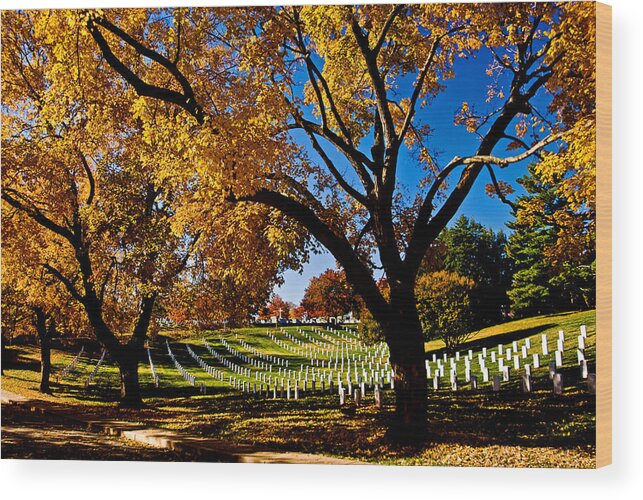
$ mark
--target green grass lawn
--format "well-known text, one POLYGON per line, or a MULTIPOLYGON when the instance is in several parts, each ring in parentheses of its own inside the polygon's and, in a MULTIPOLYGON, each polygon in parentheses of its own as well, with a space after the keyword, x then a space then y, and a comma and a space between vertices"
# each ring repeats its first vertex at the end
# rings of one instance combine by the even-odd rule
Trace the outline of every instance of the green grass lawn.
MULTIPOLYGON (((571 348, 583 323, 587 326, 586 356, 592 372, 595 356, 595 311, 542 316, 509 322, 476 332, 460 350, 479 352, 484 346, 489 349, 530 337, 533 352, 540 350, 540 334, 548 333, 552 358, 558 330, 566 331, 566 347, 563 370, 566 390, 562 396, 553 396, 547 370, 547 357, 541 361, 542 368, 534 373, 534 393, 524 395, 515 376, 496 394, 483 385, 478 393, 465 389, 454 393, 447 389, 448 373, 442 390, 429 392, 429 425, 432 437, 429 443, 420 447, 400 447, 390 443, 384 436, 392 415, 394 396, 391 390, 384 391, 385 411, 379 412, 372 404, 372 395, 351 415, 339 407, 337 394, 308 396, 299 400, 268 399, 252 394, 243 394, 204 372, 189 355, 183 344, 190 344, 195 352, 214 367, 221 368, 202 343, 203 336, 223 354, 223 349, 218 340, 219 332, 164 331, 152 344, 152 356, 161 386, 155 388, 148 363, 141 364, 140 377, 146 408, 139 410, 123 410, 115 407, 118 393, 118 370, 110 360, 106 361, 89 387, 85 388, 85 382, 100 354, 83 357, 74 371, 58 383, 56 377, 78 352, 54 350, 51 357, 54 365, 53 395, 38 395, 38 349, 31 346, 9 346, 18 361, 5 369, 1 385, 7 390, 60 403, 75 405, 85 414, 99 414, 241 443, 352 458, 380 463, 483 466, 593 467, 595 452, 595 397, 588 393, 578 371, 575 350, 571 348), (207 395, 201 395, 180 376, 167 355, 166 337, 178 361, 207 388, 207 395)), ((307 359, 279 346, 267 336, 265 327, 226 331, 225 338, 238 351, 250 355, 234 334, 262 352, 288 359, 291 369, 297 370, 307 359)), ((444 345, 437 341, 426 343, 427 357, 442 353, 444 345)), ((306 328, 307 333, 316 340, 327 342, 324 337, 306 328)), ((307 338, 288 327, 289 332, 303 342, 307 338)), ((255 370, 228 353, 226 358, 255 370)))

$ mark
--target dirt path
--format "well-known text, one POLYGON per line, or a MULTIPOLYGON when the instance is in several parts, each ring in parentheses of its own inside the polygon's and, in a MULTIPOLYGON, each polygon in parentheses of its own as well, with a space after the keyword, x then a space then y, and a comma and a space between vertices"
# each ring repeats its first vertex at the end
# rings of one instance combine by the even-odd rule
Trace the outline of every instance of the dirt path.
POLYGON ((190 461, 195 460, 189 454, 148 446, 120 437, 114 437, 85 430, 82 426, 70 422, 65 419, 52 415, 33 412, 18 405, 2 405, 2 427, 1 446, 2 458, 62 460, 66 459, 83 460, 110 460, 121 461, 128 460, 151 461, 190 461))

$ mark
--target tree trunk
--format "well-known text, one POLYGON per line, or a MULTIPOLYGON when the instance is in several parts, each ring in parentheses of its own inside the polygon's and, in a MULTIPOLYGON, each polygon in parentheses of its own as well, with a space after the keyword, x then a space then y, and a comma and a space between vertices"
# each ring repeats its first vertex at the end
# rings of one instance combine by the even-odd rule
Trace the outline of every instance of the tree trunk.
POLYGON ((138 367, 142 351, 137 344, 133 345, 129 344, 121 347, 117 361, 119 366, 120 374, 120 399, 119 406, 126 408, 137 408, 142 406, 142 402, 138 372, 138 367))
POLYGON ((51 363, 51 344, 49 338, 41 338, 40 343, 41 371, 39 391, 42 393, 51 393, 50 385, 51 363))
POLYGON ((53 319, 50 322, 49 329, 47 326, 47 319, 49 315, 44 312, 41 308, 35 308, 36 318, 35 324, 40 345, 41 374, 40 377, 39 392, 44 393, 51 393, 50 385, 51 363, 51 337, 55 328, 55 323, 53 319))
POLYGON ((390 361, 394 375, 394 387, 396 398, 395 420, 390 430, 391 436, 397 441, 407 443, 421 442, 425 439, 427 432, 428 397, 424 345, 424 339, 413 293, 407 290, 391 291, 391 302, 394 318, 383 327, 383 331, 390 350, 390 361))

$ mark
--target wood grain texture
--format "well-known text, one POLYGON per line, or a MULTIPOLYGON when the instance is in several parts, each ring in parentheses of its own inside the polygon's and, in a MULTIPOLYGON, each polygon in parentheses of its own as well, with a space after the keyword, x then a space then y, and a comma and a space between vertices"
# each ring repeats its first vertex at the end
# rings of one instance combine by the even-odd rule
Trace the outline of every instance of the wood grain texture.
POLYGON ((596 42, 597 134, 597 167, 596 171, 597 193, 597 274, 596 371, 597 375, 596 408, 596 466, 601 467, 612 463, 612 233, 611 223, 612 215, 612 93, 612 21, 611 6, 596 2, 596 13, 597 33, 596 42))

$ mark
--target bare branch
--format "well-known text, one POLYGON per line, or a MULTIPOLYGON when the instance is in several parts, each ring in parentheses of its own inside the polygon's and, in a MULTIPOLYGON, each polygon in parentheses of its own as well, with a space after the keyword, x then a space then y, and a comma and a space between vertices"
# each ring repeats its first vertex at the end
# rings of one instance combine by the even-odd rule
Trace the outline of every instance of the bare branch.
POLYGON ((559 139, 566 134, 562 132, 560 133, 552 134, 539 141, 527 150, 517 155, 504 158, 492 155, 475 155, 470 157, 462 158, 461 163, 465 165, 478 164, 476 163, 493 164, 497 165, 501 168, 504 168, 511 164, 521 161, 537 153, 547 145, 559 139))
POLYGON ((515 213, 517 210, 517 206, 512 202, 506 198, 500 187, 492 167, 488 163, 486 166, 493 184, 496 193, 499 199, 504 203, 510 206, 515 213))

